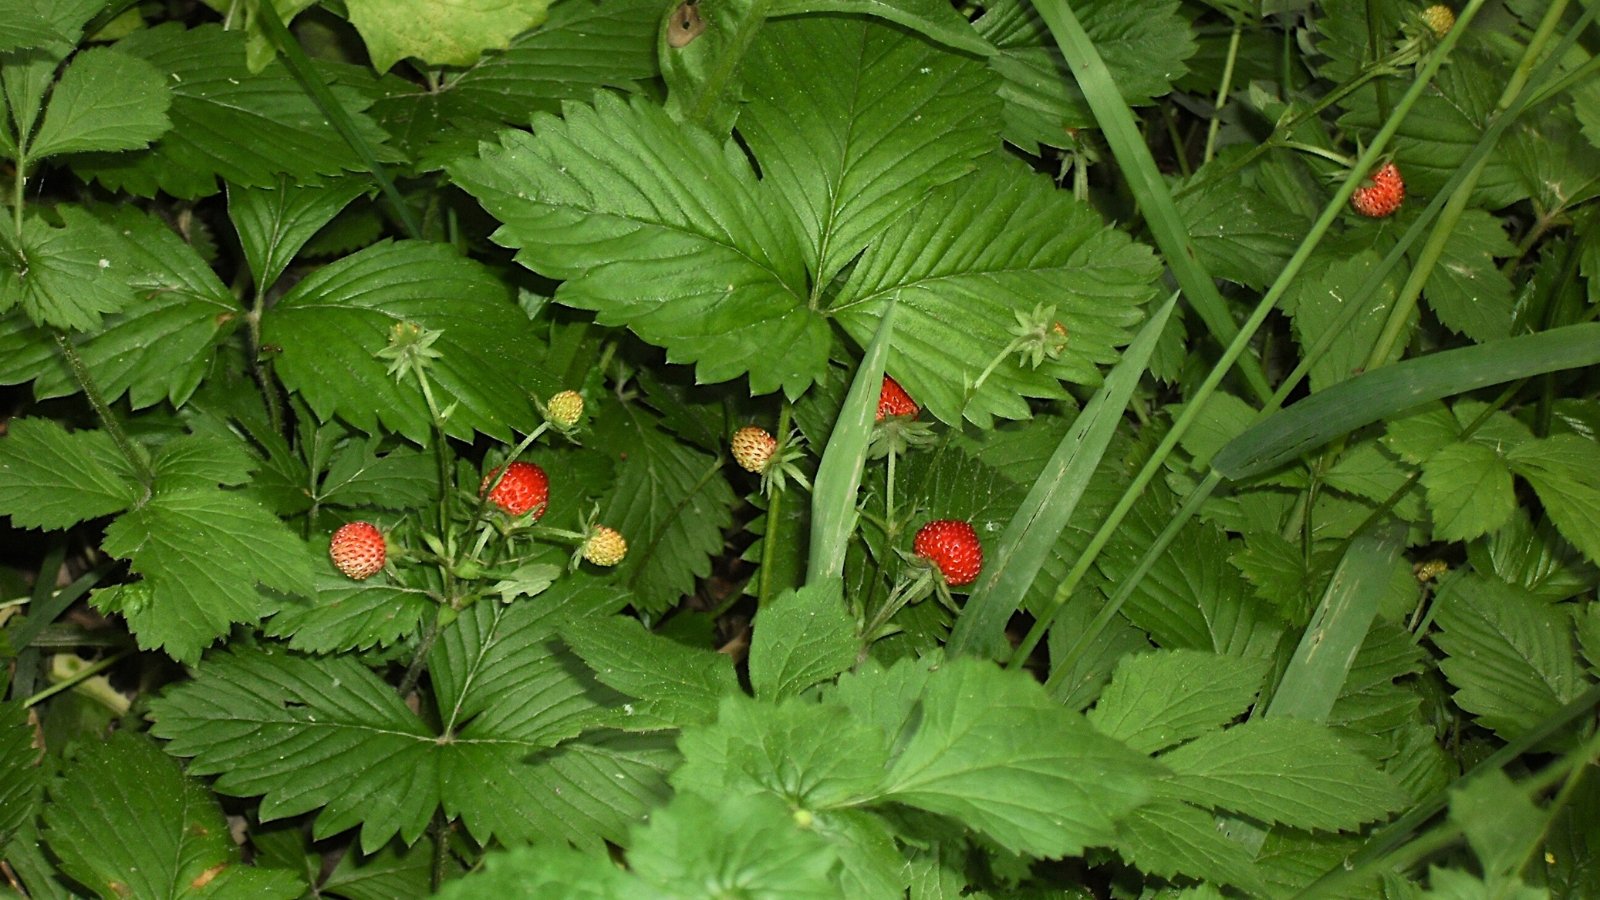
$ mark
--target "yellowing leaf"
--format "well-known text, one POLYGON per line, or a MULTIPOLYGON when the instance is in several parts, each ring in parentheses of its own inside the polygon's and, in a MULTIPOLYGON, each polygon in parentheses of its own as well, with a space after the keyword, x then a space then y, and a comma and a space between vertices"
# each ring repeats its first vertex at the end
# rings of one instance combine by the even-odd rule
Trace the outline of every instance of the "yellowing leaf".
POLYGON ((485 50, 506 48, 513 37, 544 22, 549 4, 544 0, 351 0, 347 4, 350 20, 363 37, 375 67, 381 72, 389 70, 400 58, 413 57, 432 65, 471 65, 485 50))

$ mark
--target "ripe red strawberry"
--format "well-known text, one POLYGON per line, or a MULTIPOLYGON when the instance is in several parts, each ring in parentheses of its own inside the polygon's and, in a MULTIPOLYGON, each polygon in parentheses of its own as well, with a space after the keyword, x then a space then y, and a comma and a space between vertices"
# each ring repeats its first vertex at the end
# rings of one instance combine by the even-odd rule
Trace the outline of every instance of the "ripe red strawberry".
POLYGON ((1369 183, 1360 187, 1351 195, 1351 205, 1362 215, 1373 218, 1387 217, 1399 209, 1405 197, 1405 185, 1400 172, 1394 162, 1387 162, 1368 177, 1369 183))
POLYGON ((731 438, 731 453, 738 464, 749 472, 760 473, 766 468, 777 446, 777 441, 770 433, 760 427, 751 425, 738 429, 731 438))
POLYGON ((337 529, 330 540, 329 552, 334 565, 346 576, 355 580, 364 580, 382 570, 386 559, 386 548, 384 536, 379 529, 369 522, 356 520, 337 529))
POLYGON ((934 520, 924 525, 915 535, 913 549, 915 554, 932 562, 940 570, 949 586, 960 586, 972 583, 977 578, 983 563, 982 548, 975 531, 968 522, 957 520, 934 520))
POLYGON ((608 526, 593 525, 581 548, 583 558, 596 565, 607 567, 617 565, 625 558, 627 551, 627 543, 621 534, 608 526))
POLYGON ((906 391, 891 377, 885 374, 881 390, 876 416, 876 421, 883 421, 886 417, 897 416, 915 416, 919 411, 919 407, 906 391))
MULTIPOLYGON (((510 515, 519 517, 533 510, 533 520, 537 521, 544 514, 548 497, 548 478, 543 469, 534 464, 518 461, 510 464, 506 469, 506 474, 488 495, 488 500, 510 515)), ((480 491, 488 490, 501 470, 497 468, 490 471, 481 484, 480 491)))

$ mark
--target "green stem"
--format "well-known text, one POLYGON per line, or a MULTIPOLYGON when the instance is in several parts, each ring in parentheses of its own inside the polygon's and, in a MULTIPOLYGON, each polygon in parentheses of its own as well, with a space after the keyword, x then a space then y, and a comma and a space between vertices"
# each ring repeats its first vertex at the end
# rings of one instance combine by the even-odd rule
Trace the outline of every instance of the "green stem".
POLYGON ((144 457, 127 434, 100 393, 91 373, 71 342, 63 332, 57 331, 54 336, 63 356, 89 403, 101 421, 116 447, 128 462, 142 485, 146 488, 146 497, 153 483, 154 474, 144 457))
POLYGON ((15 162, 13 205, 13 228, 19 252, 23 249, 23 227, 25 176, 27 161, 24 154, 19 150, 18 158, 15 162))
POLYGON ((1217 138, 1220 130, 1221 116, 1229 95, 1242 35, 1242 20, 1236 20, 1231 33, 1224 68, 1207 134, 1203 155, 1203 163, 1209 163, 1214 157, 1217 138))
POLYGON ((86 680, 104 671, 133 653, 133 648, 128 648, 97 662, 73 674, 72 677, 34 694, 23 701, 24 707, 32 707, 50 697, 74 687, 86 680))
MULTIPOLYGON (((757 585, 757 610, 766 608, 771 599, 773 584, 772 572, 775 565, 777 547, 780 542, 778 532, 782 523, 783 499, 787 489, 775 488, 768 498, 766 514, 766 527, 763 539, 761 559, 757 585)), ((786 401, 781 404, 777 428, 782 440, 787 440, 792 414, 791 405, 786 401)))
POLYGON ((284 434, 284 415, 282 400, 272 377, 271 368, 262 358, 261 323, 265 308, 265 293, 257 289, 251 310, 246 314, 248 348, 252 373, 264 400, 271 429, 276 434, 284 434))
POLYGON ((442 604, 436 611, 433 619, 428 629, 424 634, 402 679, 398 688, 399 695, 403 698, 409 695, 416 687, 420 680, 426 658, 442 629, 442 620, 446 609, 442 604))

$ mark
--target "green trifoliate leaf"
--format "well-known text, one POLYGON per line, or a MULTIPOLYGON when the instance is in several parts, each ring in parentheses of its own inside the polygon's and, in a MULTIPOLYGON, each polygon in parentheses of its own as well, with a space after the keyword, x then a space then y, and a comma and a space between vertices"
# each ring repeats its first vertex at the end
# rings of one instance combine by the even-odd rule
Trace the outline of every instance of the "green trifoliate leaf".
POLYGON ((992 150, 999 112, 990 74, 978 63, 869 18, 804 17, 765 24, 744 66, 748 102, 740 116, 740 128, 761 164, 763 184, 776 188, 786 200, 801 233, 814 284, 825 285, 881 231, 884 225, 906 214, 932 187, 958 179, 972 170, 974 160, 992 150))
POLYGON ((1030 415, 1026 397, 1061 397, 1060 380, 1092 384, 1101 377, 1099 367, 1117 359, 1115 348, 1130 339, 1146 302, 1152 298, 1159 269, 1149 251, 1111 228, 1091 209, 1017 163, 995 159, 973 175, 932 192, 913 215, 899 217, 865 253, 833 303, 832 311, 846 331, 865 346, 891 299, 899 300, 890 370, 916 401, 948 423, 966 417, 983 425, 994 416, 1021 418, 1030 415), (963 410, 967 389, 1010 342, 1018 310, 1026 314, 1041 304, 1052 306, 1067 335, 1065 351, 1036 370, 1021 366, 1011 356, 995 368, 963 410))
POLYGON ((680 794, 668 805, 652 814, 649 827, 639 831, 629 856, 630 868, 640 877, 665 889, 651 894, 673 898, 746 896, 788 900, 827 900, 841 896, 839 886, 830 876, 839 861, 831 844, 792 815, 788 807, 777 799, 759 795, 715 802, 690 794, 680 794))
POLYGON ((288 639, 292 648, 309 654, 389 646, 404 637, 417 632, 425 615, 436 608, 436 602, 421 589, 380 582, 378 578, 359 583, 331 571, 331 562, 324 562, 325 570, 315 573, 316 592, 309 598, 287 600, 262 628, 270 636, 288 639))
POLYGON ((125 309, 135 298, 127 283, 131 273, 116 264, 115 253, 107 251, 116 240, 99 221, 81 210, 63 206, 57 210, 65 226, 57 229, 34 215, 24 218, 20 247, 0 244, 0 313, 18 305, 37 326, 87 332, 99 326, 103 315, 125 309))
POLYGON ((469 66, 476 62, 485 50, 506 48, 512 37, 545 21, 548 0, 347 0, 350 21, 362 36, 374 66, 383 73, 403 58, 415 58, 431 66, 469 66))
POLYGON ((1002 670, 986 661, 965 657, 947 661, 904 660, 886 672, 842 678, 835 698, 851 708, 861 720, 878 725, 891 741, 892 759, 878 797, 948 816, 1012 851, 1037 856, 1058 856, 1080 852, 1083 846, 1112 843, 1117 822, 1149 797, 1159 768, 1125 746, 1096 732, 1083 718, 1052 701, 1039 684, 1022 673, 1002 670))
POLYGON ((108 48, 92 48, 77 55, 59 76, 41 125, 28 150, 32 158, 87 151, 120 151, 143 148, 161 136, 171 125, 166 114, 172 97, 159 72, 145 60, 108 48))
POLYGON ((1438 632, 1432 636, 1433 643, 1446 654, 1438 668, 1456 689, 1454 702, 1507 741, 1533 728, 1583 692, 1587 682, 1575 658, 1572 620, 1556 607, 1535 598, 1523 589, 1479 576, 1461 576, 1444 582, 1436 602, 1438 632))
POLYGON ((153 897, 172 898, 244 896, 288 899, 300 896, 303 888, 294 872, 246 866, 220 808, 206 787, 184 775, 175 761, 167 757, 145 736, 122 730, 105 743, 87 746, 68 766, 52 792, 45 814, 47 843, 67 874, 103 897, 153 897))
POLYGON ((35 729, 29 721, 27 708, 20 702, 0 702, 0 848, 5 848, 14 834, 34 817, 42 771, 38 766, 40 751, 34 747, 35 729))
POLYGON ((438 404, 456 404, 444 427, 450 435, 468 440, 475 430, 506 440, 512 428, 527 429, 537 420, 528 392, 547 395, 560 387, 540 371, 531 349, 540 346, 533 325, 511 300, 504 284, 482 265, 462 257, 443 244, 419 242, 378 244, 317 271, 297 285, 264 316, 262 340, 282 349, 275 369, 289 388, 302 394, 319 417, 339 416, 370 434, 381 425, 425 445, 429 440, 431 418, 424 397, 414 378, 397 384, 376 354, 387 346, 393 326, 404 323, 442 333, 434 347, 441 355, 427 370, 438 404))
MULTIPOLYGON (((168 112, 173 127, 148 154, 107 156, 75 160, 74 168, 110 187, 149 197, 159 190, 180 198, 195 198, 216 193, 218 176, 238 186, 273 186, 281 173, 303 182, 365 167, 282 65, 276 62, 253 74, 246 62, 245 33, 208 25, 186 30, 174 22, 135 32, 115 45, 115 49, 153 64, 172 94, 172 104, 168 112)), ((386 138, 363 112, 372 101, 338 85, 333 92, 368 143, 377 147, 386 138)))
POLYGON ((1509 521, 1517 507, 1511 477, 1505 458, 1492 447, 1478 442, 1457 442, 1438 450, 1425 462, 1421 478, 1434 524, 1434 537, 1438 540, 1469 540, 1498 529, 1509 521))
POLYGON ((17 527, 59 529, 84 521, 128 509, 145 494, 128 461, 118 451, 110 436, 102 431, 68 432, 52 419, 25 418, 10 420, 6 434, 0 438, 0 514, 8 515, 17 527))
POLYGON ((346 206, 369 187, 358 178, 345 178, 324 186, 302 184, 281 177, 276 186, 269 188, 244 188, 228 185, 229 216, 235 226, 258 293, 268 291, 302 247, 346 206))
POLYGON ((693 448, 665 433, 642 407, 630 406, 609 413, 595 421, 596 445, 626 450, 626 459, 617 461, 614 480, 601 504, 600 520, 619 531, 629 543, 630 551, 617 569, 622 582, 630 587, 642 609, 654 612, 667 610, 694 589, 695 580, 711 573, 712 558, 722 551, 724 530, 731 525, 735 496, 726 479, 717 474, 721 463, 712 455, 693 448))
POLYGON ((141 647, 162 649, 182 662, 197 662, 201 652, 235 623, 254 624, 276 607, 257 591, 257 585, 296 597, 315 593, 307 551, 303 543, 278 518, 246 494, 188 487, 158 493, 146 504, 118 518, 106 530, 103 548, 110 554, 130 560, 132 570, 143 577, 141 594, 116 593, 116 600, 97 597, 103 608, 113 606, 125 616, 141 647))
POLYGON ((1546 439, 1527 442, 1511 449, 1507 457, 1515 471, 1533 485, 1547 514, 1562 534, 1592 562, 1600 562, 1600 446, 1594 439, 1570 435, 1557 435, 1546 439))
POLYGON ((764 394, 782 387, 794 397, 822 375, 831 338, 826 323, 807 307, 807 279, 800 245, 780 207, 761 187, 739 148, 696 127, 673 122, 658 106, 601 94, 593 108, 569 103, 563 117, 535 116, 535 133, 505 131, 497 144, 484 144, 478 158, 460 160, 450 167, 451 176, 503 223, 494 240, 518 249, 517 261, 544 275, 565 280, 556 293, 557 301, 595 311, 601 324, 626 325, 645 340, 666 347, 670 361, 695 364, 699 382, 721 382, 749 372, 752 390, 764 394))
POLYGON ((1501 273, 1497 259, 1511 256, 1516 252, 1497 218, 1480 209, 1468 209, 1451 231, 1442 254, 1429 276, 1424 292, 1430 307, 1444 325, 1478 342, 1511 336, 1513 291, 1509 279, 1501 273))
POLYGON ((798 695, 815 684, 832 679, 854 664, 860 647, 856 624, 838 593, 821 587, 806 587, 785 592, 762 606, 757 616, 749 654, 750 679, 757 696, 764 700, 775 701, 798 695))
POLYGON ((714 720, 721 697, 742 692, 730 657, 709 649, 695 648, 647 631, 637 619, 614 617, 583 620, 563 630, 562 638, 604 684, 635 699, 624 708, 627 715, 641 717, 640 727, 680 727, 714 720))
POLYGON ((1184 650, 1172 650, 1125 657, 1088 718, 1098 730, 1141 752, 1154 753, 1182 742, 1217 730, 1248 709, 1260 690, 1265 669, 1263 661, 1184 650))
POLYGON ((1256 719, 1222 732, 1206 735, 1163 755, 1160 760, 1175 773, 1163 791, 1169 796, 1208 807, 1240 813, 1270 824, 1280 823, 1303 829, 1352 830, 1399 807, 1406 799, 1395 784, 1369 760, 1345 746, 1331 729, 1291 718, 1256 719))
POLYGON ((153 707, 157 734, 172 739, 168 752, 194 758, 190 771, 221 774, 216 789, 237 796, 265 795, 260 808, 265 820, 319 810, 313 834, 319 838, 360 824, 363 848, 372 852, 398 833, 408 844, 417 840, 440 805, 449 818, 460 819, 474 839, 518 841, 541 837, 597 849, 603 840, 623 842, 628 826, 661 798, 665 768, 674 756, 661 738, 600 733, 572 739, 609 716, 615 696, 581 675, 582 666, 551 641, 555 630, 581 617, 608 614, 626 601, 626 594, 556 588, 534 603, 479 603, 442 632, 429 660, 438 726, 414 713, 389 685, 347 655, 311 660, 280 650, 246 650, 214 657, 201 667, 198 678, 170 692, 153 707), (281 748, 292 741, 301 751, 285 758, 281 748), (306 779, 307 766, 315 766, 319 777, 306 779))

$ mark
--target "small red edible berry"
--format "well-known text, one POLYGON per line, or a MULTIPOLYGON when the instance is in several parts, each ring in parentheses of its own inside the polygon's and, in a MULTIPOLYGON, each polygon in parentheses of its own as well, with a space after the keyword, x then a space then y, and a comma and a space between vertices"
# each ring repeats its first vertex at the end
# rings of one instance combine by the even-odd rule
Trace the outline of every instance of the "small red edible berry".
MULTIPOLYGON (((536 522, 545 512, 548 496, 548 478, 544 470, 535 464, 518 461, 507 466, 505 475, 488 495, 488 500, 510 515, 519 517, 533 510, 533 518, 536 522)), ((490 471, 481 484, 480 492, 488 490, 501 470, 497 468, 490 471)))
POLYGON ((1373 218, 1382 218, 1391 215, 1399 209, 1405 197, 1405 185, 1399 169, 1393 162, 1386 162, 1368 177, 1369 184, 1364 184, 1351 195, 1351 205, 1362 215, 1373 218))
POLYGON ((881 389, 876 416, 877 422, 892 416, 915 416, 919 411, 918 405, 893 377, 885 375, 881 389))
POLYGON ((384 536, 378 528, 369 522, 357 521, 346 524, 335 531, 330 541, 329 552, 334 565, 346 576, 355 580, 365 580, 381 570, 386 562, 386 546, 384 536))
POLYGON ((934 520, 924 525, 916 534, 913 543, 913 550, 916 555, 932 562, 940 570, 949 586, 960 586, 969 584, 976 580, 981 570, 983 557, 981 545, 974 529, 968 522, 957 520, 934 520))

